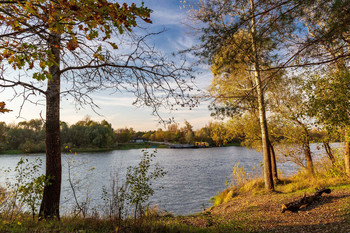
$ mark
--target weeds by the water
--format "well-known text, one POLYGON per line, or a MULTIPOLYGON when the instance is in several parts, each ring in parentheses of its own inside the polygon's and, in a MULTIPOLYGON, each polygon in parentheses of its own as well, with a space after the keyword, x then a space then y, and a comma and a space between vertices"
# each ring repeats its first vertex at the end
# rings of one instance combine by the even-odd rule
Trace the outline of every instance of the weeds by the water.
MULTIPOLYGON (((326 187, 340 186, 345 184, 349 184, 349 179, 345 173, 345 165, 342 156, 342 151, 336 151, 335 156, 335 161, 331 162, 327 157, 319 155, 318 159, 314 162, 315 176, 310 176, 306 170, 301 168, 297 173, 289 177, 283 177, 283 174, 279 173, 279 180, 275 184, 275 191, 281 193, 288 193, 312 191, 326 187)), ((233 182, 229 184, 227 189, 219 193, 214 197, 212 199, 214 206, 227 202, 236 196, 249 194, 250 195, 265 194, 264 181, 262 177, 262 172, 255 168, 255 167, 249 172, 237 162, 233 168, 232 178, 233 182)))
MULTIPOLYGON (((88 180, 88 177, 74 176, 74 169, 84 164, 82 162, 74 159, 66 159, 68 171, 68 180, 74 201, 74 207, 72 212, 67 216, 63 216, 61 222, 53 220, 52 221, 40 220, 36 214, 42 195, 43 187, 50 184, 44 175, 40 175, 41 165, 42 164, 40 158, 32 162, 25 158, 21 158, 14 171, 16 173, 14 184, 9 183, 6 188, 1 188, 0 203, 0 232, 48 232, 46 231, 70 232, 85 231, 85 227, 88 232, 129 232, 129 229, 135 229, 130 232, 155 232, 150 224, 162 213, 154 208, 149 208, 147 202, 154 192, 152 185, 153 181, 167 174, 158 164, 151 164, 156 152, 143 151, 140 161, 137 165, 128 167, 124 178, 120 184, 113 176, 111 183, 111 190, 105 187, 103 189, 103 194, 102 198, 105 202, 105 206, 100 206, 90 209, 90 201, 88 185, 82 186, 82 181, 88 180), (86 194, 81 195, 80 189, 86 190, 86 194), (148 229, 151 231, 139 231, 138 228, 143 229, 148 229)), ((90 168, 89 171, 94 170, 90 168)))

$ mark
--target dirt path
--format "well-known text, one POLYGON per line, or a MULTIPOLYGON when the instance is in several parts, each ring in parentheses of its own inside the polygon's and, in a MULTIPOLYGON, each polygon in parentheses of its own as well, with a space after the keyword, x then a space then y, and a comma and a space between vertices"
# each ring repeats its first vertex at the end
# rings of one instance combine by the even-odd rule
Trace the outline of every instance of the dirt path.
POLYGON ((294 195, 276 194, 249 196, 241 196, 227 203, 217 206, 210 211, 214 222, 223 221, 231 222, 236 222, 240 229, 244 231, 289 232, 320 232, 324 233, 329 232, 350 232, 350 189, 340 189, 338 190, 332 190, 332 194, 323 194, 321 200, 309 206, 305 209, 296 213, 289 212, 281 213, 281 205, 296 200, 304 195, 300 193, 294 195))

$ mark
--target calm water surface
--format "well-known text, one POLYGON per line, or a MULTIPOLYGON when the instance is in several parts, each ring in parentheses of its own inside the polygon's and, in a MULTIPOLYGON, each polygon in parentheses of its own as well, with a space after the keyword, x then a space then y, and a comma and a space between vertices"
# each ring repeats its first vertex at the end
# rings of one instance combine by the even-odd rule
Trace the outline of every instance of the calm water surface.
MULTIPOLYGON (((151 200, 154 203, 158 205, 160 209, 177 214, 185 215, 201 211, 205 207, 210 206, 210 198, 216 195, 218 191, 225 189, 225 176, 230 183, 232 179, 232 168, 236 162, 243 166, 250 173, 255 166, 259 172, 261 169, 262 154, 253 150, 242 147, 225 147, 223 148, 183 149, 158 149, 154 162, 159 163, 168 173, 154 184, 155 193, 151 200), (165 188, 160 189, 161 185, 165 188)), ((63 155, 63 168, 62 207, 63 211, 71 209, 73 201, 72 194, 67 181, 67 161, 73 158, 76 162, 72 166, 73 182, 80 182, 77 186, 77 191, 81 199, 85 199, 87 194, 91 200, 90 207, 97 207, 102 204, 102 187, 110 188, 111 176, 116 175, 122 179, 125 175, 126 167, 137 165, 142 154, 141 150, 120 150, 108 152, 90 153, 80 153, 76 155, 68 154, 63 155)), ((21 155, 0 155, 0 169, 5 169, 9 167, 13 169, 16 165, 21 155)), ((291 174, 296 169, 294 165, 289 163, 282 164, 278 164, 279 168, 287 175, 291 174)), ((35 155, 25 156, 31 161, 40 156, 45 164, 45 157, 43 153, 35 155)), ((1 175, 0 182, 4 182, 5 177, 1 175)), ((11 178, 15 174, 6 174, 11 178)))

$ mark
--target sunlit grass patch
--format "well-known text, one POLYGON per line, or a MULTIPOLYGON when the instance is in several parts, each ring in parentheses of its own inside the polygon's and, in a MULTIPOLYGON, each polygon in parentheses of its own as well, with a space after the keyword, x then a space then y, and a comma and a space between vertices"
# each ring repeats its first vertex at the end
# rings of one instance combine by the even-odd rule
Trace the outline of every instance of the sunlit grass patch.
MULTIPOLYGON (((304 169, 300 169, 297 173, 286 178, 280 174, 279 180, 275 184, 275 191, 286 194, 298 192, 305 192, 310 193, 322 188, 335 188, 338 186, 350 185, 350 179, 345 174, 345 170, 344 161, 341 156, 337 156, 337 160, 333 164, 326 158, 320 159, 314 163, 315 175, 311 175, 304 169)), ((262 174, 252 171, 250 173, 238 164, 233 167, 233 182, 229 186, 229 187, 212 198, 213 206, 216 206, 229 201, 237 196, 246 195, 255 195, 266 194, 264 183, 264 179, 262 178, 262 174)))
POLYGON ((309 190, 312 191, 318 189, 324 188, 325 187, 329 187, 340 186, 345 184, 349 184, 349 179, 345 176, 331 176, 325 172, 319 173, 321 172, 317 172, 315 177, 310 176, 307 172, 301 171, 296 174, 288 178, 281 179, 280 184, 276 186, 276 190, 285 193, 290 193, 300 191, 305 191, 309 190))
POLYGON ((225 189, 224 191, 220 192, 218 192, 218 194, 212 198, 213 205, 216 206, 222 203, 225 203, 229 201, 234 195, 234 190, 232 189, 225 189))
POLYGON ((265 192, 264 187, 264 180, 261 178, 258 178, 247 181, 240 189, 239 187, 239 192, 242 193, 251 193, 252 195, 261 194, 265 192))

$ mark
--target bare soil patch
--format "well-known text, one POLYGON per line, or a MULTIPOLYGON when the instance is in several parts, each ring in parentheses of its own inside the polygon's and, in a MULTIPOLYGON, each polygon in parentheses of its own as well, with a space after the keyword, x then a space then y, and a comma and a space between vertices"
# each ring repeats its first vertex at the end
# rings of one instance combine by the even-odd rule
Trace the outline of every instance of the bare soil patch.
MULTIPOLYGON (((274 193, 254 196, 250 195, 239 196, 228 202, 217 206, 211 209, 211 214, 214 223, 235 222, 240 225, 242 230, 257 232, 261 231, 272 232, 320 232, 324 233, 329 232, 350 232, 350 189, 337 189, 328 194, 323 194, 320 200, 300 211, 295 213, 288 211, 281 213, 281 205, 304 197, 302 193, 288 194, 274 193)), ((313 193, 307 193, 308 196, 313 193)), ((199 225, 203 226, 203 222, 199 225)))

